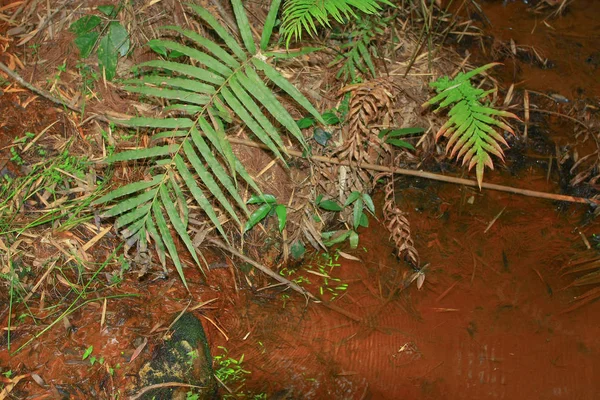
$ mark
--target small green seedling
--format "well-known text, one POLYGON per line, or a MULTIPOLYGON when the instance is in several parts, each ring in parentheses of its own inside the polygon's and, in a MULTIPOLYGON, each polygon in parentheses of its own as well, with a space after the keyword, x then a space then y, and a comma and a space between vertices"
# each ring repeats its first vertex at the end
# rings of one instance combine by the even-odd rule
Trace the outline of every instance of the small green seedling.
POLYGON ((252 196, 247 202, 247 204, 261 204, 251 215, 244 228, 244 233, 250 230, 258 223, 265 219, 269 216, 275 214, 277 215, 279 223, 279 231, 282 232, 285 227, 287 220, 287 208, 285 205, 277 203, 275 196, 268 194, 259 196, 257 195, 252 196))
POLYGON ((115 77, 117 64, 119 56, 123 57, 129 52, 130 46, 129 36, 127 30, 115 19, 122 6, 107 5, 97 6, 97 10, 105 16, 101 17, 96 15, 87 15, 77 20, 68 29, 76 35, 74 42, 79 49, 81 58, 88 58, 95 50, 98 58, 98 62, 100 69, 107 80, 111 80, 115 77))
POLYGON ((424 132, 424 128, 414 127, 410 128, 394 129, 384 129, 380 131, 378 137, 384 141, 384 143, 390 144, 396 147, 405 148, 412 150, 415 150, 415 147, 410 143, 397 137, 410 136, 417 134, 420 134, 424 132))

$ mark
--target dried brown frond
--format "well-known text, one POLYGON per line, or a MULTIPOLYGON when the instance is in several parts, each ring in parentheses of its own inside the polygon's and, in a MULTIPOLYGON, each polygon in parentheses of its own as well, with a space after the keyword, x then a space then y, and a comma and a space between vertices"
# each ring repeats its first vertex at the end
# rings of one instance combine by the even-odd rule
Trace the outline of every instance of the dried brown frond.
POLYGON ((377 136, 382 126, 388 127, 393 118, 393 86, 389 79, 380 78, 375 80, 346 86, 340 90, 340 95, 351 92, 352 96, 349 107, 348 121, 342 132, 343 143, 335 152, 340 159, 347 159, 359 162, 376 163, 380 157, 382 149, 388 150, 387 146, 377 136))
POLYGON ((395 203, 393 179, 390 178, 384 189, 385 193, 385 199, 383 209, 386 227, 390 233, 390 238, 394 243, 396 247, 398 257, 405 259, 415 267, 420 266, 420 260, 418 252, 414 246, 414 242, 411 235, 410 223, 405 212, 399 209, 395 203))

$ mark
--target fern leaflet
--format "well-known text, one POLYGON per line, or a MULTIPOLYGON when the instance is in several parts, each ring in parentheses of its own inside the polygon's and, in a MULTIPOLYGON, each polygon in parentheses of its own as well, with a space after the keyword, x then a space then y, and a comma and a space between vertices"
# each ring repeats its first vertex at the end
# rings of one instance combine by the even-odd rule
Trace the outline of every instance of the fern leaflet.
POLYGON ((469 80, 474 76, 498 64, 499 63, 490 63, 466 73, 460 73, 454 78, 442 77, 430 84, 438 94, 423 105, 425 106, 437 104, 436 112, 443 108, 452 106, 448 113, 449 119, 440 129, 437 133, 436 140, 443 136, 448 138, 445 152, 450 153, 450 157, 462 158, 462 165, 468 164, 469 171, 475 165, 478 184, 481 189, 485 167, 494 168, 490 153, 503 160, 504 154, 501 144, 508 146, 503 136, 496 131, 494 127, 502 129, 514 134, 513 129, 507 124, 494 118, 494 116, 519 119, 515 114, 505 111, 497 110, 488 104, 484 105, 480 102, 492 92, 473 87, 469 80))

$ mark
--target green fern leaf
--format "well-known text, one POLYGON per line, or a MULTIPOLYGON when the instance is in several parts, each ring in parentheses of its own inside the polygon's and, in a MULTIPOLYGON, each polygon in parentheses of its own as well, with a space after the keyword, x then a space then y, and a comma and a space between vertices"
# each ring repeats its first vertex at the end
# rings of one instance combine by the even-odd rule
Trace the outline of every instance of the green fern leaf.
POLYGON ((466 73, 460 73, 453 80, 445 76, 430 84, 439 93, 424 104, 429 105, 439 104, 436 111, 449 106, 453 106, 448 113, 449 119, 439 130, 436 136, 436 140, 443 136, 449 139, 445 150, 451 158, 462 159, 462 165, 468 165, 469 169, 476 167, 477 182, 481 188, 485 167, 493 169, 494 165, 490 153, 503 160, 504 154, 501 145, 508 145, 502 136, 492 127, 499 128, 514 134, 513 130, 508 124, 494 118, 494 116, 518 119, 516 115, 507 111, 497 110, 490 106, 482 104, 480 100, 485 98, 490 92, 472 86, 470 78, 498 64, 493 62, 466 73))
POLYGON ((189 289, 183 272, 183 268, 173 239, 169 230, 166 219, 165 219, 160 206, 158 202, 154 202, 152 205, 152 213, 156 222, 161 240, 164 244, 185 287, 189 289))

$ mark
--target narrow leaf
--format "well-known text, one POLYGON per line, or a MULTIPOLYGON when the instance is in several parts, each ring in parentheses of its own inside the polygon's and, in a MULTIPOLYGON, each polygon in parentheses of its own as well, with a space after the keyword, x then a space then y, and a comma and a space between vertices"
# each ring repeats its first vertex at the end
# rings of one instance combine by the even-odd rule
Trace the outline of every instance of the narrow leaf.
POLYGON ((287 219, 287 207, 284 205, 280 204, 276 206, 275 211, 276 214, 278 218, 279 225, 279 231, 282 232, 286 225, 287 219))
POLYGON ((269 213, 272 209, 272 204, 263 204, 250 215, 250 217, 244 227, 244 233, 251 229, 258 223, 264 219, 269 213))
POLYGON ((164 177, 164 174, 154 176, 150 181, 140 181, 129 184, 121 187, 112 191, 91 203, 93 205, 97 205, 102 204, 123 196, 138 192, 156 185, 160 183, 164 177))
POLYGON ((169 253, 179 275, 185 287, 189 290, 183 271, 183 268, 174 242, 168 227, 167 223, 157 202, 155 202, 152 207, 153 215, 156 221, 156 224, 162 240, 169 253))

